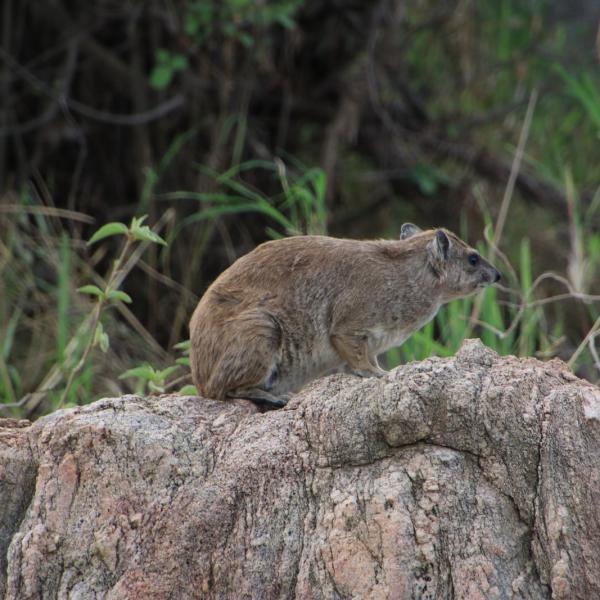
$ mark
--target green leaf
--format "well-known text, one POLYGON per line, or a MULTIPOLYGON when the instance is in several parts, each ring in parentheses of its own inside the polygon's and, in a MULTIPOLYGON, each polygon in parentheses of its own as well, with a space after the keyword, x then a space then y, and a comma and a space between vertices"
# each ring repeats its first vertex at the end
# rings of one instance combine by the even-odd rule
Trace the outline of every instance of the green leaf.
POLYGON ((174 71, 181 71, 186 69, 189 65, 187 57, 181 54, 177 54, 172 57, 171 66, 174 71))
POLYGON ((99 346, 103 353, 106 353, 109 347, 109 343, 110 343, 108 335, 106 333, 102 333, 102 334, 99 339, 99 346))
POLYGON ((174 348, 178 350, 189 350, 191 346, 191 341, 189 340, 185 340, 174 345, 174 348))
POLYGON ((100 288, 95 285, 86 285, 81 287, 77 289, 78 292, 96 296, 102 298, 106 297, 104 293, 100 288))
POLYGON ((195 386, 191 385, 187 385, 183 387, 178 391, 179 396, 180 395, 191 396, 195 396, 199 395, 195 386))
POLYGON ((119 290, 109 290, 107 294, 107 299, 116 299, 129 304, 133 302, 131 298, 127 293, 119 290))
POLYGON ((151 72, 149 81, 151 86, 155 89, 160 90, 165 89, 170 83, 172 79, 174 72, 171 66, 162 64, 154 67, 151 72))
POLYGON ((184 27, 184 31, 189 35, 193 36, 199 31, 200 27, 200 22, 197 16, 192 14, 188 14, 185 16, 184 27))
POLYGON ((171 53, 167 50, 163 48, 160 48, 156 50, 156 56, 157 62, 161 63, 165 63, 169 61, 170 59, 171 53))
POLYGON ((234 24, 229 22, 227 22, 222 24, 223 33, 228 36, 232 36, 236 33, 236 28, 234 24))
POLYGON ((179 365, 186 366, 190 367, 190 359, 186 357, 177 358, 175 362, 179 365))
POLYGON ((216 8, 214 5, 214 0, 210 1, 212 2, 201 3, 196 2, 194 8, 195 8, 195 12, 199 19, 204 25, 211 25, 216 18, 215 11, 216 13, 216 8))
POLYGON ((147 215, 145 214, 136 218, 135 215, 132 219, 132 224, 131 222, 130 230, 133 230, 141 226, 146 219, 147 219, 147 215))
POLYGON ((157 371, 155 381, 164 381, 170 375, 174 372, 178 370, 180 368, 177 366, 170 366, 158 372, 157 371))
POLYGON ((108 335, 105 332, 103 328, 102 323, 98 323, 94 336, 94 340, 93 345, 99 345, 102 352, 106 353, 109 347, 109 343, 110 343, 108 335))
POLYGON ((112 222, 103 226, 95 232, 86 245, 90 245, 100 240, 110 236, 126 234, 128 232, 128 228, 125 224, 118 222, 112 222))
POLYGON ((288 15, 286 14, 282 14, 277 17, 277 21, 285 28, 289 30, 293 30, 296 25, 295 21, 288 15))
POLYGON ((155 377, 156 373, 154 369, 149 365, 144 365, 130 369, 119 375, 119 379, 134 378, 138 378, 146 380, 150 380, 155 377))
POLYGON ((148 382, 148 387, 151 391, 160 393, 164 393, 165 389, 163 385, 150 381, 148 382))
POLYGON ((132 227, 131 234, 135 239, 142 241, 148 241, 166 246, 168 245, 165 240, 157 234, 151 230, 148 226, 141 226, 143 227, 135 226, 137 227, 132 227))
POLYGON ((246 48, 251 48, 254 44, 254 37, 250 34, 246 32, 240 32, 238 35, 238 39, 242 45, 246 48))
POLYGON ((5 360, 8 360, 10 355, 15 337, 15 332, 22 313, 22 306, 16 305, 14 313, 9 320, 5 329, 3 342, 0 346, 0 351, 5 360))
MULTIPOLYGON (((149 204, 156 185, 159 180, 159 175, 155 169, 151 167, 147 167, 143 169, 144 176, 144 180, 141 192, 139 206, 142 209, 146 209, 149 204)), ((131 228, 136 221, 135 216, 132 220, 131 228)), ((141 225, 141 221, 146 217, 144 216, 137 225, 141 225)))

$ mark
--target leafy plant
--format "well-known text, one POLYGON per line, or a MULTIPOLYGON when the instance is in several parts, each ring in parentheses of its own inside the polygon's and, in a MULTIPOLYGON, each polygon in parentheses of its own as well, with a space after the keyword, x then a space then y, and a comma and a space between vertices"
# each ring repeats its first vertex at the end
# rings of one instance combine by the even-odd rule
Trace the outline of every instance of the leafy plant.
POLYGON ((216 33, 235 39, 245 46, 250 48, 256 41, 251 31, 255 28, 266 28, 274 24, 278 24, 289 29, 294 27, 293 15, 305 0, 277 0, 270 2, 257 2, 253 0, 195 0, 188 2, 187 9, 184 19, 184 30, 198 45, 202 45, 210 36, 216 33))
MULTIPOLYGON (((184 355, 175 360, 177 364, 185 367, 187 373, 189 372, 190 362, 189 356, 191 343, 188 339, 175 345, 175 349, 182 352, 184 355)), ((198 395, 198 391, 194 385, 188 384, 181 388, 178 392, 179 395, 198 395)))
POLYGON ((132 302, 129 295, 118 289, 126 275, 124 268, 125 261, 128 257, 129 251, 134 243, 140 241, 155 243, 166 245, 165 241, 145 224, 146 215, 138 218, 134 217, 129 227, 119 222, 108 223, 95 232, 87 243, 91 245, 111 236, 122 235, 126 238, 121 251, 114 264, 113 268, 103 290, 92 283, 81 287, 77 291, 96 297, 96 303, 89 322, 89 334, 79 361, 71 370, 67 379, 60 403, 61 407, 66 402, 74 377, 85 365, 91 349, 97 344, 105 353, 109 346, 109 339, 101 324, 100 319, 103 310, 107 304, 112 301, 132 302))
POLYGON ((158 370, 151 366, 146 364, 128 370, 119 376, 120 379, 133 378, 137 379, 136 393, 144 394, 146 385, 151 392, 164 393, 167 378, 176 371, 178 370, 178 366, 174 365, 161 370, 158 370))
MULTIPOLYGON (((305 0, 278 0, 266 2, 257 2, 253 0, 188 0, 183 18, 183 30, 192 43, 188 51, 190 55, 206 44, 212 36, 219 35, 239 43, 246 48, 254 47, 258 35, 271 26, 277 24, 292 30, 295 24, 292 17, 305 0)), ((168 87, 177 72, 185 71, 190 65, 187 56, 179 52, 173 52, 161 47, 155 51, 155 62, 150 75, 150 84, 159 91, 168 87)))
MULTIPOLYGON (((148 364, 141 365, 128 370, 121 374, 118 378, 123 379, 133 378, 137 380, 136 387, 136 393, 141 394, 145 393, 146 387, 150 392, 163 393, 171 388, 183 378, 184 379, 188 377, 190 363, 189 359, 190 341, 186 340, 175 345, 175 349, 182 352, 183 356, 175 360, 176 364, 160 370, 155 368, 148 364), (182 378, 179 378, 174 381, 168 382, 169 378, 174 374, 180 371, 181 366, 185 367, 185 373, 182 378)), ((180 395, 197 395, 197 389, 192 385, 186 385, 177 392, 180 395)))
POLYGON ((171 82, 174 76, 177 72, 184 71, 188 66, 188 60, 185 55, 178 53, 173 53, 166 49, 162 48, 156 51, 155 64, 150 75, 150 83, 152 87, 158 90, 166 88, 171 82))

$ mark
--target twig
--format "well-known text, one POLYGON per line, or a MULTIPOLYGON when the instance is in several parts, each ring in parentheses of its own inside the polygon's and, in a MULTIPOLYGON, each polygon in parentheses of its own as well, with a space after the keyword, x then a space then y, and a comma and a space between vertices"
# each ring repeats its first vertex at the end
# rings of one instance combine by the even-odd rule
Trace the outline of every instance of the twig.
MULTIPOLYGON (((43 400, 47 393, 55 390, 58 388, 63 377, 63 373, 61 367, 55 364, 44 378, 38 389, 25 395, 22 400, 27 408, 25 410, 27 418, 31 417, 43 400)), ((92 316, 90 313, 79 326, 69 342, 65 349, 65 356, 73 357, 77 349, 80 336, 85 334, 90 323, 92 316)))
MULTIPOLYGON (((54 365, 44 379, 38 389, 25 395, 19 402, 26 405, 26 413, 29 418, 42 402, 47 393, 58 388, 63 377, 62 369, 57 365, 54 365)), ((79 326, 69 342, 65 350, 65 355, 70 358, 73 357, 77 349, 79 338, 89 333, 90 326, 92 325, 90 339, 93 341, 98 321, 96 320, 94 325, 95 310, 93 313, 89 314, 79 326)), ((122 280, 133 266, 130 262, 131 257, 120 270, 118 274, 114 268, 112 274, 116 277, 110 284, 112 289, 118 289, 122 280)), ((157 224, 152 228, 157 234, 169 217, 171 219, 171 211, 167 210, 157 224)), ((145 249, 150 242, 143 242, 136 248, 136 252, 145 249)), ((75 371, 81 367, 81 359, 74 368, 75 371)), ((64 401, 65 394, 61 400, 61 406, 64 401)))
POLYGON ((0 403, 0 410, 4 410, 12 408, 18 408, 22 406, 29 400, 30 394, 25 394, 20 400, 16 402, 6 403, 0 403))
MULTIPOLYGON (((509 177, 494 230, 494 234, 491 243, 493 253, 498 247, 500 242, 514 190, 517 177, 519 173, 533 115, 538 95, 537 90, 532 90, 520 134, 516 151, 513 160, 509 177)), ((473 306, 470 321, 470 329, 479 319, 483 298, 481 295, 476 300, 473 306)), ((522 316, 522 310, 519 315, 522 316)))
POLYGON ((124 115, 101 111, 75 100, 69 99, 66 100, 69 107, 82 115, 100 122, 117 125, 130 126, 138 126, 165 116, 185 104, 184 95, 178 94, 177 95, 163 103, 151 109, 142 112, 124 115))
MULTIPOLYGON (((515 270, 505 253, 500 250, 495 241, 493 237, 490 237, 490 227, 485 227, 484 232, 484 238, 490 246, 492 250, 492 254, 498 256, 509 271, 513 281, 518 283, 519 279, 515 270)), ((502 285, 498 285, 499 289, 504 287, 502 285)), ((519 293, 522 297, 522 294, 519 289, 519 293)), ((506 288, 505 291, 509 289, 510 288, 506 288)))
MULTIPOLYGON (((61 399, 58 406, 60 409, 66 401, 73 381, 75 376, 83 367, 91 350, 94 345, 96 335, 96 331, 104 305, 108 299, 103 296, 98 298, 91 320, 89 336, 83 353, 81 358, 69 374, 61 399)), ((115 290, 119 288, 120 283, 117 283, 123 263, 128 252, 134 241, 133 238, 127 235, 123 248, 118 258, 108 279, 106 289, 115 290)))
POLYGON ((505 105, 498 106, 486 111, 458 122, 454 126, 455 130, 461 133, 467 133, 479 127, 492 124, 495 121, 502 119, 528 103, 527 98, 521 98, 505 105))
POLYGON ((594 361, 594 365, 597 369, 600 374, 600 358, 597 352, 595 345, 595 339, 599 332, 596 332, 588 342, 588 347, 594 361))
POLYGON ((538 96, 538 92, 534 89, 530 96, 516 151, 514 157, 508 182, 505 191, 494 231, 493 246, 499 246, 501 237, 512 198, 518 174, 520 170, 525 147, 528 137, 531 123, 538 96))
POLYGON ((191 380, 191 376, 189 372, 185 374, 180 376, 166 384, 165 385, 165 392, 166 392, 173 389, 177 386, 186 381, 190 381, 191 380))
POLYGON ((14 136, 15 135, 19 136, 34 130, 44 125, 52 120, 59 113, 59 105, 54 101, 48 108, 48 109, 38 116, 17 126, 5 127, 0 127, 0 137, 14 136))
MULTIPOLYGON (((154 278, 159 282, 185 296, 189 296, 189 303, 194 305, 198 302, 199 297, 184 286, 170 277, 161 273, 146 262, 144 260, 140 259, 137 264, 140 269, 150 276, 154 278)), ((230 262, 232 262, 236 259, 236 255, 230 255, 230 262)))
POLYGON ((4 204, 0 204, 0 213, 20 213, 39 214, 52 217, 69 219, 72 220, 91 224, 95 222, 95 219, 87 214, 76 211, 52 207, 42 206, 33 206, 4 204))
POLYGON ((593 338, 600 330, 600 317, 598 317, 584 339, 568 361, 567 365, 572 369, 575 363, 584 349, 593 338))
MULTIPOLYGON (((61 107, 61 103, 54 100, 48 108, 39 116, 17 126, 5 127, 0 128, 0 137, 4 136, 21 135, 37 128, 49 122, 58 114, 61 107)), ((78 52, 78 37, 70 42, 61 85, 61 92, 54 94, 59 98, 65 97, 69 88, 75 71, 78 52)))
POLYGON ((137 126, 162 117, 180 107, 185 103, 184 95, 179 94, 155 107, 146 111, 124 115, 99 110, 78 101, 69 98, 64 94, 57 93, 49 86, 12 58, 7 52, 0 48, 0 56, 17 75, 39 91, 59 103, 63 103, 73 110, 84 116, 98 121, 116 125, 131 126, 137 126))
POLYGON ((526 309, 568 299, 575 299, 580 300, 586 303, 595 302, 600 302, 600 295, 592 295, 580 293, 575 291, 567 279, 553 272, 545 272, 536 278, 528 290, 524 294, 519 290, 498 286, 505 291, 519 296, 520 300, 519 304, 506 302, 505 306, 517 307, 518 311, 508 328, 502 331, 478 319, 473 321, 471 316, 472 325, 478 325, 492 332, 500 339, 505 339, 517 326, 521 320, 526 309), (526 301, 543 281, 548 279, 551 279, 563 284, 570 291, 565 294, 559 294, 542 299, 530 302, 526 301))

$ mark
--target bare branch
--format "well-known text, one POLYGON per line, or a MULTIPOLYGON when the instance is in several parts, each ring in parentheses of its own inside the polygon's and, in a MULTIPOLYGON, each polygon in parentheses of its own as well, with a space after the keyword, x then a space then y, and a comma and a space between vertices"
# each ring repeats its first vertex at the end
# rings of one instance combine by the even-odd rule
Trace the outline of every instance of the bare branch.
POLYGON ((95 218, 88 215, 77 211, 52 207, 42 206, 35 206, 0 204, 0 213, 20 213, 39 214, 52 217, 63 218, 86 223, 95 223, 95 218))
POLYGON ((7 52, 0 48, 0 56, 13 71, 22 79, 41 93, 51 98, 56 102, 67 106, 74 111, 84 116, 97 121, 115 125, 136 126, 158 119, 170 113, 184 105, 185 99, 183 95, 179 94, 151 109, 141 112, 129 114, 120 114, 99 110, 73 99, 68 98, 65 93, 57 93, 49 86, 12 58, 7 52))
POLYGON ((578 358, 590 341, 593 341, 593 339, 600 330, 600 318, 599 316, 586 336, 579 346, 575 351, 567 363, 570 368, 573 368, 578 358))

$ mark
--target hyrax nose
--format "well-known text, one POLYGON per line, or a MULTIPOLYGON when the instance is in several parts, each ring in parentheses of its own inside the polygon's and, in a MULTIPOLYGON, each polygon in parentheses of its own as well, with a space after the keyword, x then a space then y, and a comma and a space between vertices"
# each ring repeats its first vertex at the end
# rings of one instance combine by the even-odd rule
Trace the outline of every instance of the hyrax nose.
POLYGON ((495 270, 495 274, 494 277, 493 282, 496 283, 501 279, 501 274, 499 271, 495 270))

